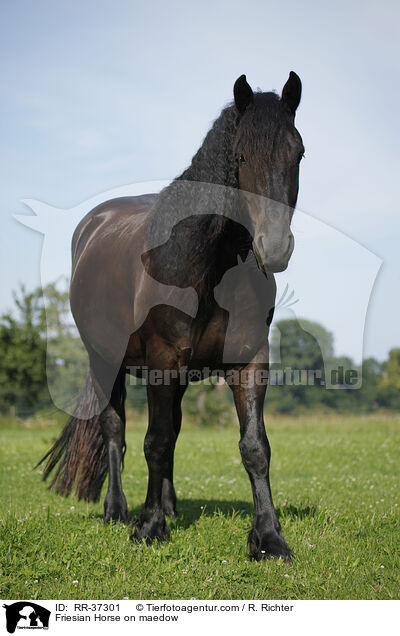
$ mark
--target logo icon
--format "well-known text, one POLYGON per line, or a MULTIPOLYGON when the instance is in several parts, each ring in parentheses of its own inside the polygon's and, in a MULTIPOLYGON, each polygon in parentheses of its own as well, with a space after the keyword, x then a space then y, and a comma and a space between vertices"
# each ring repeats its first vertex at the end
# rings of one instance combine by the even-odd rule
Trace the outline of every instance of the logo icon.
POLYGON ((20 601, 9 605, 5 604, 3 606, 6 611, 6 626, 9 633, 13 634, 17 628, 20 629, 48 629, 49 619, 51 612, 47 609, 37 604, 30 601, 20 601))

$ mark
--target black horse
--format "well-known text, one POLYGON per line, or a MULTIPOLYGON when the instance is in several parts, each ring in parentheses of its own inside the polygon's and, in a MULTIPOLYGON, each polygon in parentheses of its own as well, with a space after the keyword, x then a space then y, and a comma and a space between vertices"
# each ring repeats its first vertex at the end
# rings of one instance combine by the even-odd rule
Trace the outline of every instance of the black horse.
MULTIPOLYGON (((173 482, 173 455, 181 424, 181 401, 188 382, 181 370, 218 369, 239 379, 230 382, 240 424, 240 452, 251 483, 254 500, 254 522, 248 539, 252 558, 282 557, 289 560, 292 552, 283 537, 273 504, 269 480, 270 448, 264 426, 263 415, 266 381, 242 382, 242 371, 268 373, 268 344, 265 323, 271 324, 275 299, 274 273, 286 269, 294 244, 290 224, 298 193, 299 165, 305 149, 293 122, 301 95, 301 81, 292 71, 281 95, 252 91, 243 74, 234 85, 234 102, 223 110, 187 170, 159 194, 115 199, 98 206, 83 219, 75 231, 72 246, 71 308, 90 360, 90 369, 75 415, 70 418, 56 443, 43 459, 47 459, 44 479, 56 468, 51 485, 66 497, 76 482, 77 497, 97 501, 108 471, 109 481, 104 506, 104 520, 128 520, 127 506, 121 483, 121 470, 125 449, 125 374, 133 370, 139 376, 143 367, 154 372, 155 381, 147 384, 149 424, 144 447, 149 473, 147 498, 133 533, 135 540, 164 540, 170 535, 165 517, 176 515, 176 498, 173 482), (214 295, 215 287, 229 278, 243 327, 232 331, 228 358, 223 354, 230 316, 214 295), (250 279, 243 292, 226 273, 238 265, 239 258, 268 279, 269 298, 260 299, 250 279), (252 337, 252 315, 259 313, 260 302, 265 313, 262 339, 252 337), (235 363, 232 358, 235 347, 242 353, 235 363)), ((232 307, 229 297, 224 307, 232 307)))

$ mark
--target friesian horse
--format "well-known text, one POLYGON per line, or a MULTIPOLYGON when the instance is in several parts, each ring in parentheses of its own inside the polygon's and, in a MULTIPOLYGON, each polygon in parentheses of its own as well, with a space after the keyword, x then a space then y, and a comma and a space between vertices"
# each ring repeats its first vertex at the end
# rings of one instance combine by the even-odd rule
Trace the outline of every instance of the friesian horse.
POLYGON ((147 384, 149 420, 144 449, 149 472, 147 497, 131 537, 137 541, 165 540, 170 535, 165 516, 176 516, 176 496, 173 483, 173 453, 181 425, 181 401, 188 383, 181 369, 222 369, 226 374, 239 371, 238 380, 230 382, 240 426, 240 453, 251 483, 254 501, 254 520, 249 536, 250 555, 257 560, 270 557, 290 559, 292 553, 283 536, 272 500, 269 475, 271 453, 262 415, 267 382, 241 381, 243 371, 268 375, 268 330, 273 314, 276 290, 273 273, 285 270, 295 245, 290 225, 297 199, 300 162, 304 152, 302 139, 293 122, 301 95, 301 80, 292 71, 281 93, 253 91, 242 74, 234 84, 234 101, 222 111, 187 169, 159 194, 109 200, 92 210, 77 226, 72 243, 71 309, 89 358, 90 368, 75 414, 70 418, 57 441, 41 461, 47 460, 43 479, 55 470, 50 486, 67 497, 75 482, 78 498, 97 502, 107 473, 109 477, 103 519, 128 521, 128 511, 120 477, 125 449, 125 375, 133 370, 139 377, 143 368, 154 371, 156 380, 147 384), (268 281, 266 298, 259 298, 250 275, 244 290, 237 289, 229 271, 248 260, 251 270, 268 281), (228 357, 223 355, 230 317, 220 297, 229 308, 234 297, 241 317, 241 329, 232 331, 228 357), (264 307, 262 339, 253 337, 252 317, 264 307), (228 287, 220 290, 222 280, 230 280, 228 287), (248 355, 235 357, 235 347, 248 355), (157 296, 160 288, 167 292, 157 296))

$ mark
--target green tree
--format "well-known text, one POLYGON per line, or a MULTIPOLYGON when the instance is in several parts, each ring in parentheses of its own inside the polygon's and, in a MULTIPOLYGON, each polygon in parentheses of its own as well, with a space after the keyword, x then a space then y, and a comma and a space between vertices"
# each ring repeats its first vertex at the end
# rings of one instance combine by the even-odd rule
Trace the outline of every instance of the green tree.
POLYGON ((271 347, 280 345, 281 366, 289 366, 295 369, 323 369, 323 359, 321 349, 327 352, 329 358, 332 358, 334 353, 333 346, 333 334, 318 323, 302 319, 301 323, 296 320, 282 320, 276 323, 271 334, 271 347), (278 342, 278 334, 280 334, 280 342, 278 342), (311 335, 310 331, 317 336, 311 335))
POLYGON ((330 360, 333 356, 333 335, 320 324, 302 319, 301 323, 296 320, 283 320, 276 323, 271 334, 271 350, 280 353, 280 362, 271 365, 271 377, 278 379, 282 377, 278 372, 284 372, 284 382, 282 386, 270 387, 268 395, 269 401, 273 409, 279 412, 290 412, 300 407, 312 407, 322 400, 322 394, 321 383, 324 379, 324 361, 322 349, 330 360), (318 372, 313 381, 307 379, 313 376, 307 372, 318 372), (293 370, 293 375, 287 370, 293 370), (304 379, 309 383, 304 385, 304 379), (309 331, 318 336, 312 335, 309 331))
POLYGON ((20 415, 29 414, 38 409, 51 404, 55 397, 57 406, 64 405, 71 406, 71 402, 82 386, 87 369, 87 356, 70 314, 68 291, 55 283, 28 293, 22 284, 14 295, 14 311, 3 314, 0 318, 0 410, 15 412, 20 415), (49 383, 51 387, 51 397, 49 391, 49 383))
POLYGON ((382 375, 379 383, 377 395, 378 402, 381 406, 398 410, 400 407, 400 348, 395 348, 389 351, 389 357, 387 361, 382 364, 382 375))
POLYGON ((381 380, 382 370, 382 364, 374 358, 368 358, 363 361, 362 366, 362 387, 357 391, 352 391, 349 393, 355 393, 355 398, 358 403, 356 408, 360 411, 370 411, 376 409, 379 405, 379 388, 381 380))
POLYGON ((49 396, 47 391, 45 362, 46 356, 46 342, 44 337, 46 325, 44 308, 39 295, 35 292, 29 294, 22 285, 18 292, 13 295, 16 308, 16 317, 11 312, 4 314, 0 317, 0 407, 2 411, 23 412, 48 402, 49 396))

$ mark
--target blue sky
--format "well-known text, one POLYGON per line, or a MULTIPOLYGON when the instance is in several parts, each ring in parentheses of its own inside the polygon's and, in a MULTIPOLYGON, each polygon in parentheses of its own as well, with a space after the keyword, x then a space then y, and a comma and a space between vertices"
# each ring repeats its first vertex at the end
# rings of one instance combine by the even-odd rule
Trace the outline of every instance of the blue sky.
MULTIPOLYGON (((85 1, 81 3, 21 0, 1 3, 0 29, 1 99, 1 150, 0 167, 2 285, 0 293, 0 312, 12 305, 11 291, 21 280, 29 289, 40 283, 41 236, 19 225, 11 214, 30 213, 20 200, 32 197, 61 208, 70 208, 99 193, 124 184, 175 177, 186 167, 217 114, 231 98, 234 80, 244 72, 253 88, 281 90, 290 70, 295 70, 303 81, 303 97, 296 121, 306 147, 306 157, 302 166, 298 208, 335 227, 384 260, 371 297, 366 328, 364 354, 384 358, 391 347, 400 345, 398 329, 399 302, 399 212, 398 208, 399 146, 398 107, 400 99, 398 29, 400 6, 397 2, 284 2, 167 2, 85 1)), ((338 277, 351 277, 338 256, 331 268, 337 268, 338 277)))

